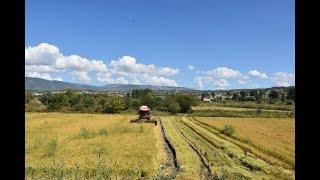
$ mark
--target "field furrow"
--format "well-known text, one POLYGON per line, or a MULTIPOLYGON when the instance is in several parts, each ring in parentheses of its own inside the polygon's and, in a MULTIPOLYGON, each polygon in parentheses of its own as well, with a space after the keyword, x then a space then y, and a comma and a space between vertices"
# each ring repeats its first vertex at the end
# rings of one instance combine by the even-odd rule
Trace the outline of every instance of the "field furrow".
POLYGON ((168 139, 175 150, 176 154, 176 158, 178 163, 179 171, 176 177, 178 179, 200 179, 200 175, 199 175, 201 171, 200 167, 201 163, 199 158, 197 154, 181 136, 178 131, 174 128, 172 120, 173 117, 166 117, 162 119, 162 123, 164 130, 164 132, 167 138, 168 139))
MULTIPOLYGON (((259 177, 264 176, 268 177, 269 176, 276 176, 279 178, 284 178, 288 177, 287 171, 283 171, 283 168, 275 166, 270 165, 261 159, 249 153, 247 153, 241 148, 231 142, 228 141, 217 136, 211 132, 192 122, 188 118, 183 118, 182 117, 180 127, 182 123, 191 130, 189 132, 191 137, 196 140, 197 134, 204 141, 208 142, 210 144, 214 147, 219 149, 225 154, 229 156, 233 163, 225 164, 234 169, 238 169, 236 173, 241 174, 240 172, 243 171, 242 175, 247 175, 248 177, 253 176, 259 177), (192 134, 191 131, 195 133, 192 134), (254 174, 247 173, 249 172, 254 174)), ((200 142, 198 141, 199 146, 204 147, 206 143, 200 142)), ((211 153, 210 150, 206 152, 211 153)), ((184 129, 181 126, 180 129, 184 129)))
POLYGON ((202 127, 213 133, 223 139, 233 143, 238 146, 244 150, 249 152, 262 159, 272 165, 281 166, 285 168, 292 169, 294 169, 294 160, 290 159, 275 151, 272 151, 268 149, 261 146, 255 144, 245 139, 234 136, 227 136, 221 133, 221 129, 219 129, 216 127, 208 124, 202 121, 201 121, 194 117, 190 118, 189 119, 189 120, 202 127))

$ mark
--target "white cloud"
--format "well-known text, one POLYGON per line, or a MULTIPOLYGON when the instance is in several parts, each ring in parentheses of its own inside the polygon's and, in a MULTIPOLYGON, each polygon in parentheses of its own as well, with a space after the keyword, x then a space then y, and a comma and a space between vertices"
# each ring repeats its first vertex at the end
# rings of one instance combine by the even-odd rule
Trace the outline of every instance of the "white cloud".
POLYGON ((72 74, 74 79, 76 79, 86 83, 89 83, 91 80, 91 78, 89 77, 87 72, 83 71, 74 71, 72 74))
POLYGON ((152 64, 148 65, 137 63, 135 58, 128 56, 122 56, 124 57, 117 59, 119 60, 112 60, 110 64, 110 66, 117 72, 115 73, 134 74, 146 74, 162 76, 170 76, 175 75, 179 73, 179 70, 168 67, 156 67, 156 66, 152 64))
POLYGON ((46 43, 42 43, 37 46, 33 47, 28 46, 25 50, 25 63, 28 65, 51 65, 55 64, 56 60, 64 56, 59 52, 59 49, 55 46, 46 43))
POLYGON ((179 69, 168 67, 158 67, 153 64, 145 65, 137 62, 135 58, 128 56, 124 56, 116 60, 112 60, 109 66, 101 60, 95 60, 84 58, 78 55, 74 55, 64 56, 56 46, 45 43, 42 43, 33 47, 28 46, 25 50, 25 62, 26 76, 43 78, 45 79, 52 80, 51 73, 56 72, 70 72, 74 79, 87 83, 93 80, 88 73, 93 74, 98 81, 103 83, 144 84, 171 85, 169 84, 177 85, 176 81, 167 77, 175 75, 179 73, 179 69))
POLYGON ((204 84, 210 84, 214 85, 217 89, 223 89, 231 84, 225 79, 217 79, 213 77, 209 76, 196 76, 198 77, 194 78, 194 83, 196 88, 199 89, 203 89, 204 84))
POLYGON ((26 65, 25 67, 25 71, 28 72, 32 73, 31 72, 45 73, 49 73, 58 71, 58 70, 53 68, 52 66, 44 65, 26 65))
POLYGON ((197 74, 205 74, 205 76, 198 76, 194 79, 194 83, 196 88, 203 89, 204 84, 213 84, 216 88, 220 89, 224 89, 225 87, 230 86, 229 80, 235 80, 240 84, 245 84, 249 82, 250 82, 250 77, 241 73, 241 72, 225 67, 218 67, 218 68, 207 71, 197 71, 197 74))
POLYGON ((191 71, 195 69, 194 68, 192 65, 188 65, 186 69, 191 70, 191 71))
POLYGON ((226 87, 230 85, 228 81, 225 79, 219 79, 213 82, 213 83, 220 88, 226 87))
POLYGON ((268 78, 267 74, 263 73, 260 72, 256 70, 251 70, 253 71, 249 71, 247 74, 250 76, 255 77, 259 77, 263 79, 267 79, 268 78))
POLYGON ((120 77, 116 79, 115 82, 117 84, 128 84, 128 79, 127 81, 124 77, 120 77))
POLYGON ((295 75, 291 73, 281 72, 277 72, 276 74, 275 72, 274 79, 274 85, 277 86, 294 86, 295 84, 295 75))
POLYGON ((218 67, 218 68, 211 70, 207 71, 207 74, 213 77, 220 78, 231 78, 233 79, 240 78, 244 75, 238 71, 233 70, 226 67, 218 67))
POLYGON ((41 73, 35 72, 25 71, 25 76, 27 77, 42 78, 40 79, 53 80, 62 81, 62 78, 60 77, 55 78, 51 77, 52 76, 48 73, 41 73))
POLYGON ((176 84, 175 80, 162 77, 149 75, 148 74, 144 74, 142 77, 143 80, 148 84, 162 86, 177 86, 177 82, 176 84))

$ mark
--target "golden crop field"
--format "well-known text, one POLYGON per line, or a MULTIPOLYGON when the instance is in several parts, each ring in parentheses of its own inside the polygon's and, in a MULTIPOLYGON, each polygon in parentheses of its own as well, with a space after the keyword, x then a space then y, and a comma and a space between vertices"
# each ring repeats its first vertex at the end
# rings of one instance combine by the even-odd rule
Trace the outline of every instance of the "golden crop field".
POLYGON ((126 177, 155 176, 160 165, 160 147, 156 138, 156 133, 160 133, 159 125, 156 130, 153 124, 130 124, 129 120, 135 116, 123 115, 74 114, 52 113, 26 113, 26 153, 25 157, 26 175, 28 178, 37 177, 52 177, 60 176, 74 178, 87 178, 99 176, 109 176, 110 174, 114 177, 126 177))
MULTIPOLYGON (((254 143, 268 148, 269 136, 277 137, 279 141, 291 139, 294 143, 294 138, 289 120, 263 119, 255 119, 243 118, 236 120, 230 118, 219 121, 217 120, 222 119, 179 116, 164 116, 158 119, 158 125, 147 123, 129 123, 130 119, 135 118, 134 115, 113 114, 115 115, 97 114, 35 113, 26 113, 26 146, 25 163, 26 179, 45 179, 52 178, 75 179, 199 179, 260 179, 264 178, 271 179, 294 179, 294 168, 281 158, 275 157, 260 149, 245 143, 235 137, 222 135, 219 128, 227 124, 233 125, 236 129, 236 135, 249 138, 254 143), (273 133, 278 126, 279 132, 273 133)), ((278 142, 277 146, 285 152, 285 146, 278 142)))
POLYGON ((289 160, 294 161, 295 156, 295 120, 292 118, 241 118, 211 117, 198 117, 197 119, 208 124, 216 127, 222 129, 226 125, 230 125, 234 126, 236 130, 235 135, 248 140, 257 146, 261 146, 271 151, 276 152, 282 155, 289 160))

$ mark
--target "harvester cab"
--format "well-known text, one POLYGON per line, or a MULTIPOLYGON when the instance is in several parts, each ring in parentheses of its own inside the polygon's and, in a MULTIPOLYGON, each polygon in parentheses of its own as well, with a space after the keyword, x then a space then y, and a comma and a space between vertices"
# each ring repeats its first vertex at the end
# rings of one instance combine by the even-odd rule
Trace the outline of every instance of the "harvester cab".
POLYGON ((139 115, 139 119, 145 119, 150 120, 151 115, 150 110, 147 106, 142 106, 139 108, 138 117, 139 115))
POLYGON ((143 106, 140 106, 138 113, 138 117, 137 119, 133 119, 129 122, 145 123, 155 123, 153 124, 157 125, 157 121, 156 119, 152 119, 151 116, 150 108, 149 108, 145 105, 141 105, 143 106))

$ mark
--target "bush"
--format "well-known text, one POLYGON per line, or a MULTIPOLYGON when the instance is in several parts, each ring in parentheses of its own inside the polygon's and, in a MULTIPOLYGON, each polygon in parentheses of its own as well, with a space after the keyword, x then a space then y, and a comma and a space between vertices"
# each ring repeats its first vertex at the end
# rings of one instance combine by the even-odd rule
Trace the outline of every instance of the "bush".
POLYGON ((113 96, 109 97, 106 103, 105 103, 103 112, 108 113, 118 113, 120 111, 125 109, 125 102, 123 98, 119 96, 113 96))
POLYGON ((227 135, 230 136, 234 134, 235 132, 235 128, 233 126, 229 125, 225 125, 222 131, 222 133, 227 135))
POLYGON ((29 101, 25 106, 25 111, 29 111, 27 112, 31 111, 40 112, 45 110, 46 109, 45 105, 41 103, 38 99, 33 99, 29 101))
POLYGON ((81 138, 90 138, 95 136, 95 133, 91 131, 89 131, 89 130, 85 128, 81 128, 81 129, 76 136, 76 138, 80 139, 81 138))
POLYGON ((168 112, 173 113, 171 114, 175 114, 179 112, 181 108, 180 107, 178 103, 174 101, 170 101, 168 104, 167 109, 168 107, 168 112))
POLYGON ((179 94, 173 96, 174 100, 174 101, 178 103, 180 107, 180 112, 185 113, 187 113, 191 111, 192 106, 196 105, 197 103, 197 101, 195 97, 191 95, 179 94))
POLYGON ((107 128, 103 128, 99 130, 98 134, 101 135, 106 135, 104 136, 108 135, 108 131, 107 128))
POLYGON ((45 151, 44 156, 49 157, 53 156, 56 151, 58 147, 58 143, 57 139, 51 139, 47 144, 45 147, 45 151))

